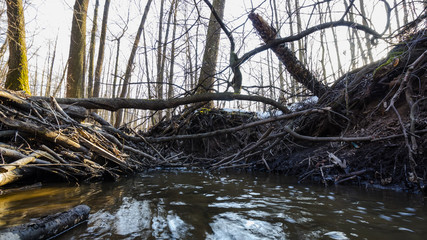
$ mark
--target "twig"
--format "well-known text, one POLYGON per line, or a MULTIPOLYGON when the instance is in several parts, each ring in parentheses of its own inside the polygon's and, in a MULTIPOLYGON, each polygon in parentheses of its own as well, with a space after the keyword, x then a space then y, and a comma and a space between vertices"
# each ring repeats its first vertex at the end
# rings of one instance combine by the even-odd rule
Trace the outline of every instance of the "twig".
POLYGON ((367 141, 371 141, 375 138, 371 136, 361 137, 317 137, 307 136, 299 134, 292 130, 287 126, 285 126, 284 129, 285 131, 294 137, 298 139, 310 141, 318 141, 337 142, 348 142, 367 141))
POLYGON ((288 114, 273 117, 253 122, 245 124, 240 125, 236 127, 223 129, 205 133, 185 135, 179 135, 167 137, 149 138, 145 138, 150 142, 156 143, 170 141, 188 139, 206 138, 222 134, 225 134, 242 130, 248 128, 254 127, 260 125, 282 120, 289 119, 306 114, 315 113, 322 113, 325 109, 310 109, 288 114))
POLYGON ((387 112, 392 107, 399 97, 401 93, 406 86, 413 71, 418 65, 422 61, 423 61, 427 54, 427 50, 426 50, 410 65, 409 66, 405 74, 404 78, 400 81, 400 85, 398 89, 390 101, 390 103, 386 110, 387 112))
POLYGON ((146 138, 141 135, 142 134, 137 133, 134 129, 131 129, 134 134, 143 140, 145 144, 146 144, 156 152, 163 161, 166 161, 166 158, 164 157, 163 156, 156 148, 145 139, 146 138))
POLYGON ((408 155, 411 165, 411 169, 415 174, 415 170, 414 167, 417 165, 413 157, 413 151, 409 143, 407 132, 402 120, 399 113, 398 112, 394 105, 391 105, 391 106, 398 118, 399 122, 401 126, 405 141, 405 145, 407 146, 408 150, 408 155))

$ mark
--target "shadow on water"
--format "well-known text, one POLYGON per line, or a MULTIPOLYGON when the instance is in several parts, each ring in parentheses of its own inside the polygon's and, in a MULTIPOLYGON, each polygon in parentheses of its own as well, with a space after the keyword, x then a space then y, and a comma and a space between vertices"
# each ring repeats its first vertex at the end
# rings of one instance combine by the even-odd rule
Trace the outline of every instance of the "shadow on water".
POLYGON ((345 186, 326 188, 319 186, 298 184, 292 179, 276 175, 224 173, 220 174, 181 170, 147 172, 115 182, 87 184, 79 186, 57 185, 50 185, 37 189, 8 194, 0 197, 0 226, 4 227, 27 222, 32 218, 68 209, 79 204, 88 204, 92 209, 88 222, 77 227, 62 235, 57 239, 404 239, 423 239, 427 233, 426 224, 427 211, 421 196, 389 191, 367 190, 345 186))

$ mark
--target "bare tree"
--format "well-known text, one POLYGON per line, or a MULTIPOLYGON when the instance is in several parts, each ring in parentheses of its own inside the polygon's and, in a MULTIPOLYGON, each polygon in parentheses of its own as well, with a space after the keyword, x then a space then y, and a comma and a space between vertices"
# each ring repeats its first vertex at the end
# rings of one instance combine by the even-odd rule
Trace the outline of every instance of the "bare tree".
POLYGON ((88 4, 89 0, 76 0, 75 2, 73 14, 71 34, 67 77, 67 87, 66 96, 69 97, 79 98, 83 96, 83 91, 82 87, 83 83, 83 79, 85 52, 86 30, 86 20, 88 4))
MULTIPOLYGON (((221 31, 221 27, 214 15, 212 11, 211 13, 207 33, 206 37, 206 41, 202 65, 198 82, 198 93, 211 92, 213 88, 214 81, 214 77, 216 72, 216 68, 219 46, 220 35, 221 31)), ((223 18, 225 5, 225 0, 214 0, 212 5, 221 20, 223 18)), ((213 107, 213 102, 211 102, 209 107, 213 107)))
POLYGON ((47 83, 46 87, 45 96, 49 97, 51 93, 52 79, 53 70, 55 61, 57 47, 58 35, 55 41, 55 43, 54 50, 52 56, 51 64, 48 76, 47 83))
POLYGON ((96 38, 97 24, 98 12, 99 4, 99 0, 96 0, 95 4, 93 20, 93 24, 91 32, 90 44, 89 49, 89 64, 88 83, 87 94, 89 98, 93 96, 93 84, 94 60, 95 52, 96 38))
POLYGON ((105 2, 103 16, 101 31, 100 41, 98 55, 97 63, 95 71, 94 87, 93 92, 93 97, 99 97, 100 91, 100 81, 104 56, 105 46, 105 42, 107 25, 109 9, 110 4, 110 0, 106 0, 105 2))
MULTIPOLYGON (((122 90, 120 96, 121 98, 125 98, 127 96, 129 83, 132 72, 132 68, 134 61, 134 60, 139 43, 141 35, 150 7, 152 0, 148 0, 147 4, 146 4, 145 8, 135 39, 128 62, 123 82, 122 90)), ((121 124, 123 120, 123 109, 118 110, 116 117, 115 126, 115 127, 119 127, 121 124)))
POLYGON ((5 84, 5 88, 13 90, 22 90, 29 94, 30 94, 30 91, 28 75, 28 68, 26 48, 25 37, 25 25, 23 7, 22 0, 6 0, 8 21, 8 31, 9 53, 9 57, 8 64, 9 68, 5 84))

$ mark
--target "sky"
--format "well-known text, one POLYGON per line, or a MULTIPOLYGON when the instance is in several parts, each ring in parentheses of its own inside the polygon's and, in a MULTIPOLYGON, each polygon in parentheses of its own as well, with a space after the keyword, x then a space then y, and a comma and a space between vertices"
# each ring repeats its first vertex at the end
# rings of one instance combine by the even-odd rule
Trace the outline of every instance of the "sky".
MULTIPOLYGON (((61 76, 68 55, 72 15, 74 0, 24 0, 28 52, 30 71, 34 76, 36 67, 40 69, 46 65, 47 56, 52 54, 55 40, 58 37, 57 49, 54 72, 57 77, 61 76)), ((108 68, 109 60, 113 58, 115 50, 115 45, 112 39, 120 32, 129 12, 129 27, 124 38, 120 52, 121 72, 125 67, 130 50, 146 1, 116 1, 111 1, 107 38, 106 57, 104 61, 104 72, 108 68)), ((239 56, 263 43, 254 32, 246 17, 252 5, 256 6, 260 3, 264 3, 257 11, 269 21, 273 15, 268 3, 272 0, 235 1, 227 0, 225 11, 225 21, 231 29, 235 29, 236 43, 239 56)), ((371 5, 365 9, 377 32, 382 32, 385 25, 385 16, 384 7, 381 3, 371 4, 375 1, 364 1, 371 5)), ((149 47, 155 48, 156 30, 159 19, 154 16, 158 15, 160 1, 154 0, 151 6, 149 17, 146 24, 147 33, 152 32, 152 35, 147 35, 149 47)), ((243 66, 247 79, 255 79, 260 77, 253 69, 267 69, 264 59, 268 57, 266 52, 254 57, 243 66)), ((347 28, 340 27, 336 29, 339 37, 340 55, 343 61, 345 70, 349 70, 351 62, 349 51, 347 28)), ((316 59, 316 54, 319 50, 319 34, 308 37, 309 43, 305 51, 315 53, 311 55, 312 59, 310 68, 319 70, 319 63, 316 59)), ((223 33, 221 40, 220 65, 217 71, 223 71, 228 64, 227 60, 229 44, 223 33)), ((279 21, 282 27, 281 36, 289 36, 289 20, 287 16, 282 14, 279 21)), ((93 12, 95 0, 91 0, 89 4, 87 27, 87 33, 92 28, 93 12)), ((310 19, 312 8, 308 7, 302 10, 301 17, 304 24, 314 19, 310 19)), ((378 59, 385 56, 384 43, 380 41, 380 45, 374 49, 374 56, 378 59)), ((342 14, 341 0, 333 5, 337 17, 342 14)), ((98 24, 100 26, 104 1, 100 0, 98 24)), ((332 68, 337 64, 333 56, 330 63, 331 69, 328 68, 328 76, 332 74, 332 68)), ((206 8, 201 11, 205 21, 210 16, 206 8)), ((300 0, 300 4, 310 6, 311 0, 300 0)), ((284 1, 278 0, 278 7, 284 9, 284 1)), ((218 77, 226 78, 230 71, 226 71, 218 77)), ((136 76, 143 76, 143 73, 135 73, 136 76)), ((191 16, 188 21, 196 21, 191 16)), ((199 59, 203 54, 199 49, 199 59)), ((89 41, 89 33, 86 40, 89 41)), ((38 71, 38 75, 43 74, 38 71)), ((139 60, 143 58, 138 56, 139 60)))

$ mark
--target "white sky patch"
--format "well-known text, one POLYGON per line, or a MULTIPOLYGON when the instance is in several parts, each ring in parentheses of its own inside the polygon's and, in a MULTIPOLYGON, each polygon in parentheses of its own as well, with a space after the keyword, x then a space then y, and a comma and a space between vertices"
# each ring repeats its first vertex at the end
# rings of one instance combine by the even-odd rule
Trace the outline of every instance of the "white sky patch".
MULTIPOLYGON (((48 69, 48 56, 52 56, 55 40, 58 36, 58 43, 53 75, 54 82, 58 81, 63 73, 69 50, 70 35, 74 0, 55 0, 33 1, 26 0, 24 4, 25 10, 27 41, 30 71, 30 75, 35 79, 36 65, 38 75, 35 95, 42 93, 45 88, 46 80, 42 80, 43 69, 48 69)), ((128 28, 121 42, 119 60, 119 76, 124 73, 129 55, 144 7, 147 1, 112 1, 110 7, 103 72, 101 91, 106 97, 110 96, 111 88, 112 70, 115 63, 115 52, 117 41, 113 41, 122 31, 123 26, 128 22, 128 28)), ((253 6, 263 3, 256 11, 268 22, 275 26, 276 20, 268 1, 255 0, 251 1, 235 1, 227 0, 225 9, 224 20, 228 28, 233 31, 238 55, 240 56, 256 47, 260 46, 264 43, 255 32, 247 16, 253 6)), ((156 78, 156 57, 158 18, 160 1, 153 1, 145 26, 147 41, 147 53, 145 53, 140 42, 131 83, 147 82, 144 54, 148 54, 149 68, 148 77, 154 82, 156 78)), ((184 87, 184 82, 188 81, 189 75, 186 68, 185 34, 184 22, 189 26, 197 20, 197 10, 193 10, 193 5, 179 1, 177 37, 181 37, 176 45, 181 47, 178 52, 175 69, 174 80, 178 85, 184 87)), ((260 86, 261 79, 267 85, 268 72, 267 57, 271 58, 273 66, 277 69, 271 73, 275 78, 272 83, 278 88, 278 61, 275 55, 265 51, 254 56, 241 66, 244 77, 243 86, 260 86)), ((307 56, 308 66, 320 79, 324 78, 319 59, 321 56, 320 31, 307 37, 307 45, 302 47, 307 56)), ((348 27, 336 27, 338 39, 339 53, 344 73, 351 69, 351 63, 356 62, 358 67, 362 65, 361 54, 357 53, 356 59, 351 59, 348 27)), ((381 33, 386 25, 384 5, 379 1, 364 1, 366 14, 375 30, 381 33)), ((229 41, 223 33, 221 37, 217 79, 225 81, 231 77, 231 71, 227 68, 229 64, 229 41)), ((201 25, 197 43, 195 34, 196 26, 190 30, 192 48, 190 54, 197 65, 192 68, 200 67, 204 48, 205 28, 201 25)), ((302 30, 317 25, 320 17, 317 8, 313 8, 315 0, 299 2, 307 7, 301 9, 302 30)), ((294 14, 290 20, 286 10, 286 0, 277 0, 279 15, 280 36, 285 37, 290 35, 290 21, 296 33, 296 18, 294 14)), ((333 42, 332 33, 329 28, 325 33, 325 38, 328 43, 331 58, 326 60, 327 70, 325 74, 329 80, 335 74, 339 77, 337 69, 337 59, 333 42)), ((131 85, 130 97, 147 98, 146 83, 131 85)), ((338 20, 343 14, 344 6, 342 1, 332 1, 331 5, 333 12, 332 20, 338 20)), ((379 41, 379 44, 372 49, 375 60, 381 59, 387 53, 385 41, 379 41)), ((95 1, 90 1, 88 10, 87 33, 87 44, 90 39, 95 1)), ((252 88, 251 91, 277 100, 278 96, 277 90, 252 88)), ((202 15, 200 22, 206 26, 210 13, 205 4, 201 1, 198 8, 202 15)), ((97 54, 99 43, 100 27, 102 19, 104 0, 99 0, 98 25, 96 48, 97 54)), ((169 1, 165 1, 164 18, 166 22, 170 4, 169 1)), ((394 10, 391 15, 392 21, 392 29, 396 27, 394 10)), ((219 107, 227 107, 236 108, 235 102, 219 107)), ((365 37, 365 32, 357 31, 361 37, 365 37)), ((361 18, 356 16, 357 23, 362 23, 361 18)), ((327 11, 326 5, 322 5, 322 11, 327 11)), ((359 9, 359 2, 355 1, 355 7, 359 9)), ((286 82, 290 79, 286 73, 286 82)), ((197 80, 198 72, 193 77, 197 80)), ((224 91, 224 86, 217 90, 224 91)), ((166 52, 170 57, 170 49, 166 52)), ((399 18, 404 18, 402 13, 399 18)), ((394 3, 390 0, 390 6, 394 3)))

